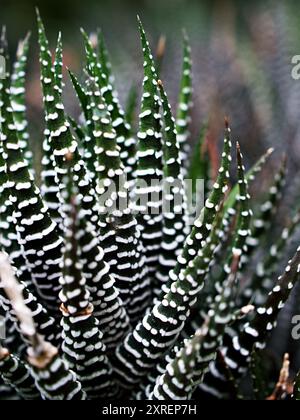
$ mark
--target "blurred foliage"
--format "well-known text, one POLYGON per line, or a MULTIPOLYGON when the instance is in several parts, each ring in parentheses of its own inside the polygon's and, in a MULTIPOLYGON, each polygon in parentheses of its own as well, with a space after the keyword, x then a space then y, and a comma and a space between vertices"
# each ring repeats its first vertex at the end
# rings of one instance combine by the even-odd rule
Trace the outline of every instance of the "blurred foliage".
MULTIPOLYGON (((292 0, 283 2, 273 0, 245 2, 240 0, 215 1, 185 0, 90 0, 85 3, 78 0, 13 0, 1 0, 0 24, 7 24, 11 50, 13 55, 18 40, 30 29, 33 33, 31 69, 32 84, 29 107, 33 115, 40 111, 41 107, 37 70, 35 6, 39 7, 52 42, 56 39, 58 30, 63 30, 64 55, 65 64, 77 72, 81 67, 83 49, 78 28, 82 27, 91 33, 99 28, 103 31, 111 54, 121 99, 125 103, 129 91, 132 87, 139 86, 142 78, 140 67, 141 58, 138 43, 136 13, 143 18, 153 49, 163 34, 166 38, 166 51, 162 66, 161 77, 164 81, 172 104, 177 101, 180 72, 173 69, 180 69, 182 56, 180 45, 182 28, 187 29, 192 45, 194 83, 195 89, 192 134, 192 141, 196 142, 200 127, 207 118, 213 127, 212 138, 219 139, 224 115, 228 115, 232 126, 244 149, 251 166, 267 147, 273 146, 279 151, 288 151, 292 172, 296 172, 300 153, 299 138, 300 96, 300 83, 291 78, 291 57, 299 53, 298 42, 300 35, 297 19, 298 2, 292 0)), ((74 111, 74 101, 66 85, 67 106, 74 111)))

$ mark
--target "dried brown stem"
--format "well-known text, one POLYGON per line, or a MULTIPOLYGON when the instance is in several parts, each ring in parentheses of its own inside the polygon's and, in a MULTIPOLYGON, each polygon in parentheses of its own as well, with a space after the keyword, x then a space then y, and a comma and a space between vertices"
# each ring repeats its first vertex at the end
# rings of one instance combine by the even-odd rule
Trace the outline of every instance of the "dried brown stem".
POLYGON ((46 344, 41 336, 37 334, 35 324, 30 310, 25 304, 21 286, 15 276, 14 270, 11 265, 7 254, 0 252, 0 277, 2 286, 11 303, 13 309, 20 323, 21 333, 29 340, 36 355, 43 354, 45 345, 46 344))
POLYGON ((280 372, 279 379, 273 392, 267 399, 268 401, 283 400, 287 396, 289 387, 289 372, 290 364, 289 355, 287 352, 284 356, 282 367, 280 372))

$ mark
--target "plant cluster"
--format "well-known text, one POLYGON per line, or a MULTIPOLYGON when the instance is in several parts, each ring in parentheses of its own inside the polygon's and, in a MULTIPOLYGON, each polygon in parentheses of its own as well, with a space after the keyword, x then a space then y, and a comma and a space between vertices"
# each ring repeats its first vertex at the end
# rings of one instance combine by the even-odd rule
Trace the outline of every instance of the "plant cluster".
POLYGON ((33 157, 30 147, 26 112, 25 85, 29 35, 20 44, 14 66, 10 69, 5 31, 2 32, 0 52, 6 59, 6 76, 1 82, 0 201, 0 279, 0 316, 7 332, 0 349, 0 398, 9 398, 62 400, 119 398, 173 400, 200 399, 211 397, 226 399, 250 398, 244 392, 242 381, 247 376, 252 386, 251 397, 266 399, 300 398, 300 374, 290 383, 287 354, 276 390, 263 363, 263 350, 282 310, 295 286, 300 268, 300 246, 277 280, 275 274, 284 251, 299 223, 300 211, 295 215, 253 270, 253 259, 270 227, 283 191, 286 172, 286 159, 282 160, 264 202, 255 211, 248 185, 259 176, 271 152, 267 151, 249 172, 245 170, 240 145, 232 143, 229 122, 226 118, 222 155, 216 179, 212 179, 210 158, 207 147, 207 128, 203 129, 192 158, 189 149, 189 127, 192 102, 191 52, 188 39, 184 34, 184 56, 178 108, 174 116, 141 22, 139 26, 143 55, 144 79, 138 133, 133 129, 134 97, 125 111, 118 100, 109 57, 102 34, 89 36, 82 30, 86 60, 82 79, 69 72, 82 112, 78 121, 67 114, 63 102, 63 72, 62 39, 59 33, 53 61, 42 20, 38 14, 39 48, 45 124, 41 170, 41 186, 37 186, 33 157), (195 182, 199 179, 205 179, 205 203, 199 215, 190 226, 192 216, 186 194, 184 179, 187 175, 195 182), (236 184, 230 187, 233 149, 236 156, 236 184))

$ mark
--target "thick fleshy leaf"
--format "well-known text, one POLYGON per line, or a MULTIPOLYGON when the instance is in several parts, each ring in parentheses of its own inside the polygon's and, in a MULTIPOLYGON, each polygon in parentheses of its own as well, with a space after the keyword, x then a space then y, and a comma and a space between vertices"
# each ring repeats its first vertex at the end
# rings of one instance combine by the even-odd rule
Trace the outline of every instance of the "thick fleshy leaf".
POLYGON ((15 61, 11 78, 11 94, 12 106, 14 113, 14 118, 20 141, 21 148, 28 163, 28 166, 32 169, 32 152, 30 149, 28 127, 26 112, 26 104, 25 95, 26 77, 28 56, 30 39, 30 33, 28 33, 24 40, 20 41, 18 47, 15 61))
POLYGON ((28 262, 31 272, 32 280, 37 288, 39 295, 44 299, 46 304, 49 309, 55 312, 57 311, 57 295, 59 287, 58 281, 60 274, 57 265, 60 259, 61 239, 58 235, 57 229, 57 225, 52 221, 42 200, 38 189, 35 184, 21 149, 17 130, 16 129, 11 105, 10 92, 10 81, 8 76, 2 83, 1 100, 2 125, 1 146, 5 152, 6 172, 10 187, 10 199, 13 203, 14 207, 13 216, 16 221, 16 227, 20 245, 24 250, 25 257, 28 262))
POLYGON ((189 151, 188 136, 189 138, 189 124, 191 119, 190 114, 191 109, 192 105, 192 70, 191 49, 188 37, 185 31, 183 35, 184 46, 183 63, 180 91, 178 103, 177 118, 176 122, 177 122, 178 139, 180 147, 181 155, 181 160, 186 167, 188 161, 189 151))
POLYGON ((146 261, 151 275, 156 270, 162 234, 162 182, 163 173, 162 160, 163 156, 161 127, 160 104, 158 88, 158 81, 153 58, 142 24, 139 19, 139 26, 144 62, 144 68, 143 91, 141 108, 141 112, 139 116, 139 125, 137 155, 138 160, 137 164, 135 190, 135 210, 137 213, 137 219, 141 230, 142 240, 146 249, 146 261))
POLYGON ((31 373, 30 368, 17 357, 13 355, 11 355, 7 349, 0 347, 0 377, 5 380, 6 383, 12 386, 18 394, 21 397, 26 400, 37 400, 41 398, 41 395, 36 387, 34 379, 31 373))
MULTIPOLYGON (((190 310, 194 306, 201 291, 204 285, 204 281, 209 268, 209 262, 215 249, 210 246, 210 238, 208 238, 203 248, 199 250, 195 258, 188 263, 186 267, 181 270, 179 274, 172 276, 172 283, 167 291, 152 309, 126 338, 124 343, 120 345, 116 352, 115 369, 123 386, 131 388, 138 383, 152 370, 156 363, 166 351, 170 350, 175 343, 186 322, 190 315, 190 310), (161 330, 168 330, 168 335, 166 336, 157 333, 161 330), (147 352, 143 351, 146 346, 147 352)), ((219 226, 213 225, 210 235, 215 235, 214 231, 219 226)))
POLYGON ((106 354, 106 348, 102 341, 103 335, 99 328, 99 322, 93 315, 94 309, 90 299, 90 293, 85 279, 82 275, 82 267, 80 255, 80 248, 78 238, 80 234, 80 224, 78 216, 80 209, 80 204, 78 190, 73 180, 72 155, 65 158, 70 161, 67 175, 65 177, 66 188, 63 194, 64 203, 62 210, 64 217, 63 227, 65 239, 63 253, 62 276, 60 282, 62 286, 60 297, 62 303, 61 310, 63 315, 61 323, 62 327, 62 349, 69 366, 77 375, 88 398, 97 398, 101 395, 106 397, 117 391, 112 381, 112 369, 106 354), (88 346, 86 340, 88 336, 88 346))
MULTIPOLYGON (((277 282, 268 296, 264 304, 255 309, 254 315, 250 321, 244 323, 239 333, 235 332, 231 335, 227 334, 226 346, 223 351, 224 358, 231 371, 233 376, 237 379, 241 379, 247 371, 250 362, 253 349, 263 349, 266 345, 266 341, 269 335, 276 325, 278 315, 286 303, 299 277, 298 274, 300 270, 300 246, 292 260, 289 261, 283 274, 279 277, 277 282)), ((200 386, 203 391, 212 394, 216 394, 225 398, 228 395, 226 385, 224 382, 223 367, 219 364, 215 362, 211 365, 209 372, 204 380, 204 384, 200 386)))
POLYGON ((165 139, 163 147, 164 165, 163 170, 164 174, 163 185, 163 220, 162 225, 163 233, 161 245, 162 249, 159 258, 156 276, 157 283, 154 292, 158 297, 161 292, 161 285, 167 283, 169 276, 169 271, 175 267, 176 263, 176 257, 178 257, 182 249, 185 238, 187 219, 186 201, 180 155, 180 152, 175 123, 168 100, 167 96, 160 80, 159 87, 161 95, 165 124, 165 139))

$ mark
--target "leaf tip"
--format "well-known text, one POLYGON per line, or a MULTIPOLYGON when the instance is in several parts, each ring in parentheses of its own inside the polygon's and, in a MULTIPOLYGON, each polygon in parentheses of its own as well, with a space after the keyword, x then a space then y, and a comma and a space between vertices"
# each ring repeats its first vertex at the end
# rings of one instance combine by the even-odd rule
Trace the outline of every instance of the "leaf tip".
POLYGON ((40 12, 38 6, 36 6, 35 9, 36 15, 38 20, 41 20, 41 17, 40 12))
POLYGON ((229 117, 227 116, 224 117, 225 129, 228 130, 229 128, 229 117))
POLYGON ((65 158, 68 163, 71 163, 73 159, 73 153, 69 151, 65 154, 65 158))

